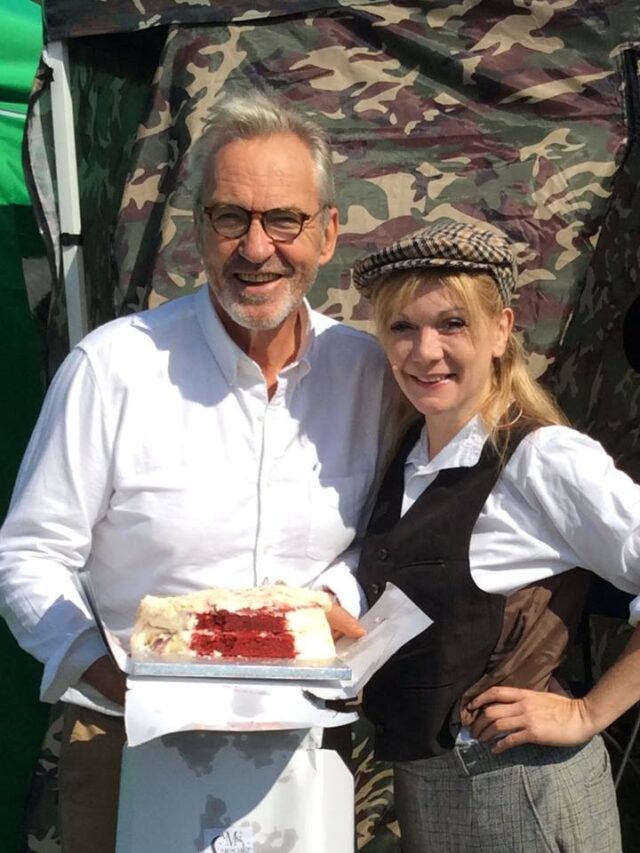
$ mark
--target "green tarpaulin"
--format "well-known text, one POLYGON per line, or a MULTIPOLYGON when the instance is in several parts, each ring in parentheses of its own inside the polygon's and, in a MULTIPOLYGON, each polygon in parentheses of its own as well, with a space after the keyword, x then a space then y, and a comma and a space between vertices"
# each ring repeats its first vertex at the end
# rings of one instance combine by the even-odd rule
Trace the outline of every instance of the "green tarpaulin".
MULTIPOLYGON (((41 15, 39 6, 16 0, 0 6, 0 52, 2 72, 0 76, 0 238, 2 249, 2 274, 0 278, 0 379, 2 417, 0 423, 0 521, 4 515, 19 462, 38 410, 43 390, 43 352, 39 335, 28 305, 24 277, 26 272, 37 289, 43 248, 38 236, 22 171, 21 150, 28 97, 41 48, 41 15)), ((0 735, 3 760, 0 771, 0 849, 5 853, 19 853, 23 834, 24 806, 48 710, 37 702, 40 668, 31 658, 19 650, 4 624, 0 621, 0 735)))

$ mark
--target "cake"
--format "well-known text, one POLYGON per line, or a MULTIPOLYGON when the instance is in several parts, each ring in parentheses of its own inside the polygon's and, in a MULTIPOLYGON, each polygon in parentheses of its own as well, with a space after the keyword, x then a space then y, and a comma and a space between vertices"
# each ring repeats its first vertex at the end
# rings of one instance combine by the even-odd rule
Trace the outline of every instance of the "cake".
POLYGON ((324 592, 283 585, 273 585, 242 589, 214 588, 176 596, 147 596, 141 601, 131 639, 131 651, 135 656, 154 655, 197 658, 266 659, 292 659, 311 662, 329 660, 335 658, 335 648, 325 613, 333 606, 330 596, 324 592))

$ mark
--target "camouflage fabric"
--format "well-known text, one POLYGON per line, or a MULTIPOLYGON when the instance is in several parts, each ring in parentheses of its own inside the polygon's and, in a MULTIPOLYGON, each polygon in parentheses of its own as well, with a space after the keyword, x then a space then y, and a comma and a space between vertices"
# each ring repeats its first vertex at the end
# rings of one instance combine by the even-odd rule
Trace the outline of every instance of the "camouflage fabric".
POLYGON ((303 20, 274 19, 269 27, 250 25, 170 29, 149 103, 149 114, 135 149, 116 232, 115 258, 119 274, 116 311, 129 311, 170 298, 203 282, 192 238, 187 150, 206 122, 212 102, 222 91, 272 80, 279 95, 325 118, 332 136, 341 190, 342 238, 335 262, 323 269, 311 298, 324 311, 358 325, 367 319, 368 308, 349 287, 348 267, 359 254, 441 216, 453 215, 470 222, 496 221, 517 244, 524 273, 521 282, 519 320, 540 373, 553 356, 582 284, 623 153, 626 129, 620 97, 621 71, 607 56, 612 44, 602 35, 601 52, 583 56, 554 33, 572 32, 576 46, 597 35, 594 19, 576 14, 577 4, 549 15, 546 24, 534 12, 520 17, 517 33, 500 27, 504 4, 491 17, 492 4, 483 3, 482 14, 455 15, 437 8, 427 15, 430 39, 424 38, 424 10, 388 4, 354 8, 339 15, 313 15, 303 20), (344 61, 336 63, 335 42, 341 44, 344 61), (541 36, 524 38, 535 26, 541 36))
POLYGON ((333 9, 362 5, 370 6, 385 0, 295 0, 240 0, 213 3, 209 0, 118 0, 109 0, 109 7, 101 0, 45 0, 46 18, 49 40, 117 32, 133 31, 170 24, 197 24, 243 22, 301 14, 317 11, 327 12, 333 9))
POLYGON ((43 741, 28 800, 26 809, 29 834, 25 844, 25 853, 60 853, 60 842, 57 824, 57 799, 58 795, 57 778, 57 770, 63 719, 63 703, 58 703, 52 707, 48 728, 43 741))
POLYGON ((374 728, 367 720, 361 719, 354 727, 354 737, 353 756, 356 768, 355 779, 355 795, 357 850, 366 853, 399 853, 399 832, 394 810, 392 769, 387 763, 373 761, 374 728))
MULTIPOLYGON (((604 444, 627 470, 640 476, 634 442, 638 434, 638 380, 625 361, 621 343, 623 320, 638 291, 640 277, 638 52, 640 43, 639 0, 496 0, 364 2, 239 2, 226 4, 161 0, 49 0, 45 7, 49 38, 76 35, 70 44, 91 325, 179 296, 204 283, 192 231, 189 151, 217 98, 225 92, 269 85, 286 101, 312 113, 330 130, 337 172, 342 236, 334 262, 323 268, 310 297, 314 307, 356 326, 369 327, 369 308, 350 284, 349 269, 355 259, 436 219, 450 216, 471 224, 495 223, 515 242, 522 274, 515 303, 518 324, 536 373, 544 375, 572 419, 604 444), (93 34, 130 30, 111 39, 93 34)), ((371 762, 371 733, 365 724, 358 728, 358 848, 369 853, 392 853, 397 847, 389 769, 371 762)), ((64 301, 57 279, 52 292, 49 338, 52 367, 65 350, 64 301)), ((41 831, 31 836, 30 849, 50 853, 41 831)), ((47 126, 46 85, 40 101, 43 134, 47 126)), ((46 206, 55 235, 55 210, 46 206)))
MULTIPOLYGON (((640 50, 629 47, 620 54, 619 61, 626 77, 623 91, 628 127, 627 144, 621 168, 617 171, 610 203, 578 301, 548 377, 549 384, 572 422, 601 442, 618 462, 635 480, 640 481, 640 456, 637 449, 640 436, 640 385, 637 374, 628 363, 623 349, 623 325, 630 307, 640 296, 640 138, 640 81, 639 70, 640 50)), ((640 329, 635 328, 635 336, 640 336, 640 329)))
MULTIPOLYGON (((124 158, 110 164, 109 151, 121 154, 123 99, 91 86, 98 72, 74 66, 78 126, 88 130, 79 143, 83 209, 97 232, 92 242, 86 233, 87 256, 98 259, 95 275, 88 271, 93 323, 176 296, 203 282, 191 228, 188 149, 207 121, 208 110, 221 92, 270 82, 282 98, 314 112, 328 125, 335 147, 342 216, 342 241, 334 263, 323 269, 312 294, 314 304, 334 316, 366 326, 369 310, 349 285, 348 267, 360 253, 417 228, 424 221, 450 215, 472 222, 495 221, 516 242, 523 269, 517 317, 539 375, 553 359, 584 282, 626 148, 627 127, 620 93, 624 77, 618 57, 609 58, 617 38, 608 10, 624 21, 634 13, 631 5, 568 2, 536 5, 525 11, 516 3, 506 19, 504 3, 471 4, 466 8, 430 3, 415 5, 379 3, 302 17, 274 18, 267 26, 254 22, 224 26, 169 28, 152 89, 139 85, 140 98, 148 91, 146 118, 133 148, 119 221, 115 224, 108 208, 96 217, 107 186, 115 200, 124 158), (116 274, 115 306, 106 305, 116 274), (100 147, 94 144, 95 125, 101 126, 100 147)), ((127 45, 138 56, 150 33, 135 33, 127 45)), ((122 92, 130 79, 118 63, 115 89, 122 92)))

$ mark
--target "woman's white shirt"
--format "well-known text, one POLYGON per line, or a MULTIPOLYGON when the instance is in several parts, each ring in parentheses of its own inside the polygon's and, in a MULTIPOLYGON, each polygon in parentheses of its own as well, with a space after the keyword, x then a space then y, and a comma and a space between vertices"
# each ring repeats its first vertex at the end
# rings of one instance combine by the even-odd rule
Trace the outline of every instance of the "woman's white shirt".
MULTIPOLYGON (((599 443, 578 431, 562 426, 548 426, 537 429, 522 440, 502 471, 474 526, 470 544, 470 566, 473 580, 483 591, 506 594, 527 585, 579 566, 592 571, 623 590, 635 594, 640 593, 640 487, 615 465, 599 443)), ((430 461, 428 455, 425 429, 406 460, 405 487, 402 508, 403 515, 443 469, 472 466, 477 463, 488 435, 479 418, 475 417, 430 461)), ((640 596, 630 604, 630 622, 640 622, 640 596)))

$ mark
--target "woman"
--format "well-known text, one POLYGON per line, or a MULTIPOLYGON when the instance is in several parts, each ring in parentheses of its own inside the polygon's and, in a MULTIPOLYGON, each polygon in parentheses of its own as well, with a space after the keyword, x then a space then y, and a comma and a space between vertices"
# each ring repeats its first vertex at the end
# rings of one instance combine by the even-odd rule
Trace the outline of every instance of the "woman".
POLYGON ((448 222, 431 226, 356 263, 353 281, 372 301, 378 332, 406 406, 397 418, 402 438, 380 489, 357 572, 371 605, 389 580, 405 591, 435 621, 431 627, 396 653, 374 677, 365 690, 364 711, 376 725, 376 756, 394 762, 395 796, 404 853, 466 853, 470 851, 608 853, 621 850, 616 803, 606 751, 598 733, 640 698, 640 634, 637 629, 621 659, 582 700, 566 696, 554 677, 579 618, 586 593, 589 568, 627 591, 640 592, 640 488, 616 468, 598 443, 569 428, 551 398, 527 373, 524 357, 513 334, 513 314, 508 305, 515 283, 513 253, 505 237, 467 225, 448 222))

